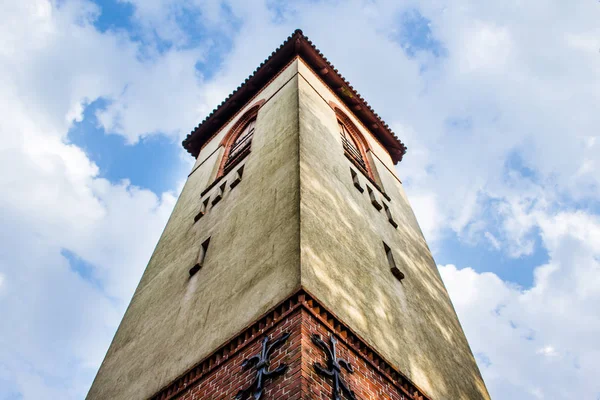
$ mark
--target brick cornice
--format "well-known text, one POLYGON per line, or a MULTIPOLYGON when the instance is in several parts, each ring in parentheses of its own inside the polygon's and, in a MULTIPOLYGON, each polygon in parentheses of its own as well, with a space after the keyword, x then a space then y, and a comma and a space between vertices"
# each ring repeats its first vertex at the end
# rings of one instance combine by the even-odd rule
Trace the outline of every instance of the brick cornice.
POLYGON ((367 363, 385 378, 404 395, 406 399, 421 400, 431 400, 428 396, 403 374, 396 369, 329 310, 302 288, 266 313, 193 367, 185 373, 158 391, 150 400, 169 400, 176 399, 197 382, 214 371, 225 362, 254 343, 260 338, 269 333, 280 322, 295 312, 301 310, 305 310, 318 320, 322 325, 350 348, 367 363))

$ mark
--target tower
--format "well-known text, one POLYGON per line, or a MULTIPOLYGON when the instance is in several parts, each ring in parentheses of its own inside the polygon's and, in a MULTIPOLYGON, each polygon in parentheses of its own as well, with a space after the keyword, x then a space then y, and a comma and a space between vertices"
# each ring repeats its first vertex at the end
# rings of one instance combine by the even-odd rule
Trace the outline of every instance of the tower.
POLYGON ((438 271, 394 168, 407 150, 398 138, 299 29, 290 36, 249 78, 188 135, 182 144, 197 160, 89 392, 87 399, 135 400, 140 399, 387 399, 474 400, 490 398, 438 271))

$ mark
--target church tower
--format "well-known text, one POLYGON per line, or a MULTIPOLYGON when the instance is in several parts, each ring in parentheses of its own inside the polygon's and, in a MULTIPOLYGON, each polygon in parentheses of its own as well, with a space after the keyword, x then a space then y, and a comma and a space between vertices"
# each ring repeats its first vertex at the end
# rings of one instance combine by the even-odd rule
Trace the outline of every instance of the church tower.
POLYGON ((182 142, 196 162, 88 394, 87 400, 295 399, 386 400, 472 400, 490 398, 433 259, 394 168, 407 150, 381 118, 298 29, 182 142))

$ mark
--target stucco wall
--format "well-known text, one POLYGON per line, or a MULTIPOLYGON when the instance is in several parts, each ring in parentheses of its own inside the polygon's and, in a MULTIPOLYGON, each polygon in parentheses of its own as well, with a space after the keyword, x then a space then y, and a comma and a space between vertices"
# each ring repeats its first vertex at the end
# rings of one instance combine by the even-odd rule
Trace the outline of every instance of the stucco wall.
MULTIPOLYGON (((436 400, 488 399, 487 392, 429 250, 394 170, 389 154, 369 132, 302 61, 293 61, 230 121, 226 123, 202 149, 90 391, 87 399, 145 399, 186 371, 302 285, 396 367, 436 400), (230 190, 231 175, 224 178, 228 185, 223 199, 196 223, 192 222, 206 196, 212 196, 218 185, 201 198, 200 194, 214 179, 222 153, 221 140, 245 111, 259 100, 267 101, 259 110, 251 154, 244 159, 244 177, 238 186, 230 190), (372 160, 384 189, 392 200, 388 201, 371 185, 376 197, 387 204, 398 224, 397 230, 388 222, 385 213, 372 207, 366 190, 361 194, 352 184, 349 161, 344 155, 334 111, 328 105, 332 101, 340 105, 368 141, 374 156, 372 160), (396 262, 407 278, 401 283, 391 275, 383 247, 383 240, 392 248, 396 262), (190 279, 188 272, 195 262, 202 242, 210 236, 210 244, 203 268, 190 279)), ((355 169, 365 190, 368 180, 355 169)))
MULTIPOLYGON (((433 259, 399 181, 389 169, 392 164, 389 154, 368 134, 364 134, 378 158, 373 159, 384 188, 392 200, 388 202, 355 167, 365 191, 361 193, 354 187, 350 172, 351 162, 345 157, 335 114, 328 103, 336 98, 312 72, 301 64, 299 84, 301 236, 301 278, 303 287, 321 301, 395 366, 404 373, 435 400, 484 399, 489 398, 478 369, 433 259), (384 210, 379 211, 371 204, 366 188, 369 184, 379 200, 387 203, 398 225, 396 229, 389 223, 384 210), (391 274, 382 241, 392 249, 397 265, 407 277, 401 283, 391 274)), ((355 122, 363 132, 364 128, 355 122)))
POLYGON ((381 161, 385 163, 388 168, 393 170, 394 166, 393 162, 387 151, 375 137, 360 121, 328 87, 324 85, 318 76, 300 59, 298 62, 298 72, 303 78, 306 83, 313 88, 326 103, 332 102, 338 106, 360 131, 363 136, 367 141, 369 146, 373 152, 381 161))
MULTIPOLYGON (((227 124, 199 154, 198 161, 184 188, 88 395, 88 399, 134 400, 147 398, 206 356, 299 287, 298 111, 297 63, 293 62, 247 106, 262 98, 267 102, 259 109, 251 154, 245 160, 243 179, 233 190, 227 187, 224 197, 195 224, 193 220, 201 205, 200 194, 214 178, 221 139, 243 111, 227 124), (195 263, 201 243, 210 236, 210 244, 203 268, 190 279, 188 271, 195 263)), ((228 175, 223 181, 232 181, 228 175)))

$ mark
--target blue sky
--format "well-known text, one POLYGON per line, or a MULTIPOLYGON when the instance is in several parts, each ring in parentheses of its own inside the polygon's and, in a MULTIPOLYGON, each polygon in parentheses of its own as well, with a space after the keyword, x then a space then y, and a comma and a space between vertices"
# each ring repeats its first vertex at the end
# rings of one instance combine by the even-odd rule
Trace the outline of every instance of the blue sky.
MULTIPOLYGON (((148 189, 158 194, 167 191, 175 191, 187 165, 182 158, 179 141, 161 135, 142 139, 134 145, 128 145, 122 136, 112 134, 100 127, 95 116, 97 110, 105 107, 108 100, 101 98, 85 106, 82 122, 76 122, 69 132, 70 141, 85 150, 89 158, 100 167, 100 175, 114 183, 127 178, 133 185, 148 189)), ((506 256, 492 246, 477 246, 463 240, 454 232, 445 232, 445 239, 436 250, 435 257, 440 264, 453 264, 475 266, 480 270, 493 272, 503 279, 516 283, 526 288, 531 286, 533 279, 533 270, 548 258, 545 250, 537 244, 532 254, 515 258, 506 256)), ((407 57, 414 58, 420 52, 430 53, 435 59, 443 58, 446 51, 442 42, 435 37, 430 27, 431 22, 414 7, 399 13, 392 39, 400 45, 407 57)), ((202 19, 201 12, 177 16, 177 21, 190 37, 185 46, 191 46, 208 35, 212 43, 205 62, 199 63, 195 66, 201 74, 210 79, 222 64, 222 55, 231 47, 227 40, 197 27, 196 22, 202 19)), ((101 32, 109 30, 123 30, 134 40, 144 45, 149 45, 140 35, 134 17, 134 7, 129 3, 114 1, 98 1, 101 11, 93 25, 101 32)), ((506 168, 532 178, 534 173, 521 162, 516 154, 507 159, 506 168)), ((470 130, 470 119, 464 117, 449 120, 447 135, 457 130, 470 130)), ((275 20, 282 20, 285 13, 278 3, 274 6, 275 20)), ((162 52, 171 47, 172 43, 160 41, 158 47, 162 52)))
POLYGON ((132 4, 115 0, 113 1, 101 1, 95 3, 100 6, 101 10, 99 15, 94 22, 94 26, 101 32, 105 32, 108 30, 113 30, 122 29, 128 31, 133 31, 132 19, 134 14, 135 8, 132 4))
POLYGON ((84 398, 194 160, 181 148, 181 140, 259 65, 294 29, 301 28, 408 146, 408 153, 397 169, 494 399, 599 398, 600 386, 595 379, 600 351, 596 338, 600 325, 600 190, 598 138, 600 95, 600 5, 587 0, 490 4, 473 0, 441 1, 264 1, 218 0, 196 1, 166 0, 39 0, 0 5, 0 90, 4 94, 0 111, 0 217, 0 315, 10 328, 0 331, 0 399, 84 398))
MULTIPOLYGON (((133 145, 127 145, 124 139, 117 135, 111 135, 99 126, 95 116, 96 109, 106 106, 106 99, 99 99, 86 106, 83 120, 75 124, 69 133, 69 140, 85 150, 88 155, 100 168, 100 175, 115 183, 126 178, 134 185, 148 189, 158 194, 164 191, 175 191, 182 176, 181 172, 187 164, 181 159, 180 142, 166 137, 152 137, 144 139, 133 145)), ((534 254, 517 258, 504 257, 501 252, 495 251, 493 247, 474 246, 464 242, 454 233, 448 232, 446 239, 435 254, 437 261, 442 264, 455 263, 462 265, 476 265, 485 270, 494 272, 504 279, 514 282, 526 287, 531 285, 533 278, 533 268, 541 263, 548 256, 537 246, 534 254)), ((430 21, 421 14, 418 9, 409 9, 399 14, 393 40, 399 43, 407 56, 413 58, 417 52, 428 52, 436 58, 443 57, 445 52, 443 44, 435 37, 430 28, 430 21)), ((136 24, 133 20, 134 8, 131 4, 113 1, 98 1, 102 11, 94 23, 99 31, 114 30, 124 30, 135 40, 145 44, 138 34, 136 24)), ((205 63, 198 63, 197 68, 203 75, 209 78, 215 73, 222 61, 218 53, 227 51, 228 44, 218 38, 205 63)), ((201 19, 201 13, 196 13, 179 22, 190 36, 190 44, 204 36, 201 29, 190 29, 194 19, 201 19)), ((507 167, 529 177, 531 171, 513 158, 507 159, 507 167)), ((463 128, 465 123, 455 119, 449 125, 449 130, 461 124, 463 128)), ((275 9, 276 19, 283 19, 279 4, 275 9)), ((164 49, 172 44, 162 43, 159 48, 164 49)))
MULTIPOLYGON (((100 127, 95 115, 97 110, 106 107, 107 99, 100 98, 86 105, 82 121, 74 124, 68 135, 69 141, 84 149, 89 158, 99 167, 101 176, 115 183, 127 178, 132 184, 152 191, 158 195, 165 191, 175 191, 183 176, 182 172, 189 165, 182 158, 180 141, 173 138, 157 135, 145 138, 134 144, 128 144, 124 138, 100 127)), ((477 266, 478 270, 494 272, 501 278, 518 284, 526 288, 531 286, 533 279, 533 269, 547 259, 547 252, 537 244, 533 253, 515 258, 507 256, 492 246, 475 245, 464 241, 454 232, 445 232, 445 239, 434 254, 438 263, 477 266)), ((400 45, 407 57, 414 58, 420 52, 430 53, 435 59, 443 58, 446 51, 442 42, 435 37, 430 27, 431 22, 414 7, 399 13, 392 39, 400 45)), ((176 16, 177 21, 190 37, 184 46, 191 46, 210 36, 211 45, 206 61, 195 65, 199 72, 209 80, 222 63, 222 56, 230 47, 229 41, 198 27, 195 22, 202 19, 201 12, 176 16)), ((101 33, 110 30, 124 30, 133 40, 145 45, 149 45, 138 32, 138 25, 134 20, 134 7, 129 3, 114 1, 98 1, 100 14, 93 24, 101 33)), ((521 162, 516 154, 506 159, 506 168, 529 178, 535 174, 521 162)), ((471 130, 470 119, 463 116, 449 120, 447 134, 457 131, 471 130)), ((161 43, 157 46, 162 52, 172 47, 174 43, 157 39, 161 43)), ((280 5, 275 5, 275 20, 284 20, 280 5)))
POLYGON ((68 140, 85 151, 88 156, 99 168, 100 176, 114 183, 127 179, 133 185, 150 190, 157 194, 167 191, 177 191, 177 184, 182 178, 181 172, 190 165, 183 158, 180 150, 181 144, 176 138, 159 135, 143 138, 134 144, 128 144, 122 136, 107 132, 99 126, 96 116, 96 111, 105 107, 107 100, 99 99, 87 105, 83 113, 83 120, 75 123, 68 133, 68 140))

